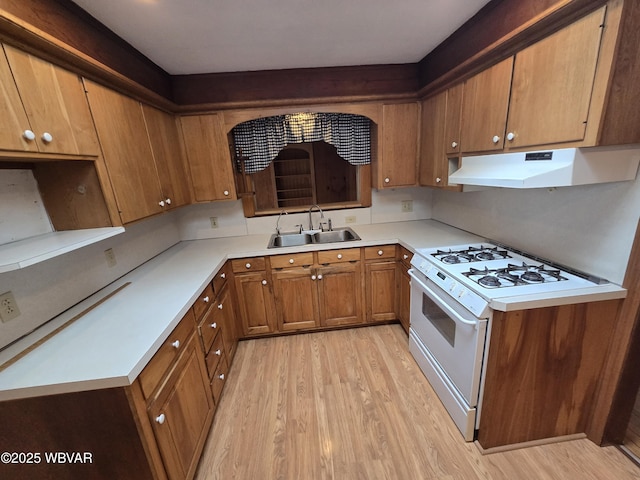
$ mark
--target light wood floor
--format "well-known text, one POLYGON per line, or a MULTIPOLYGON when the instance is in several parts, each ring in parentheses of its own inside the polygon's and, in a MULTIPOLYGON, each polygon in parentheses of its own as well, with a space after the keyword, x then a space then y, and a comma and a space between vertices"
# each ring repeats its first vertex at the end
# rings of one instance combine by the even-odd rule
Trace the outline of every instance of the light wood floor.
POLYGON ((637 395, 635 404, 626 433, 624 441, 624 446, 630 450, 636 457, 640 458, 640 390, 637 395))
POLYGON ((245 341, 240 343, 197 474, 196 479, 289 479, 293 480, 348 479, 528 480, 623 480, 640 478, 640 470, 615 447, 601 448, 585 439, 482 456, 473 443, 465 443, 408 351, 407 338, 399 324, 245 341))

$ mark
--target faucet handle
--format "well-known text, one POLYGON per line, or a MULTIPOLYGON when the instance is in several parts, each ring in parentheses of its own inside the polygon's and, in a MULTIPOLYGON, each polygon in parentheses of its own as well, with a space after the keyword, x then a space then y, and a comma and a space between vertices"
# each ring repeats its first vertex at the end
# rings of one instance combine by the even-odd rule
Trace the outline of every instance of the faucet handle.
POLYGON ((295 225, 295 229, 296 228, 298 229, 298 233, 301 234, 303 229, 303 225, 301 224, 297 224, 299 225, 295 225))

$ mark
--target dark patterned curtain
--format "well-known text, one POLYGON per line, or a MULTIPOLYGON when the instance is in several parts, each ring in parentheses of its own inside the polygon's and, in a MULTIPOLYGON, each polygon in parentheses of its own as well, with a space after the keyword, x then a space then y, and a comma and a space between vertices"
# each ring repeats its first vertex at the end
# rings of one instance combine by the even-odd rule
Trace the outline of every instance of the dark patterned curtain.
POLYGON ((237 125, 232 131, 235 147, 237 167, 241 172, 240 160, 244 161, 245 173, 252 173, 265 169, 284 147, 289 144, 324 141, 336 147, 338 155, 353 165, 365 165, 371 162, 370 119, 360 115, 336 113, 296 113, 251 120, 237 125))

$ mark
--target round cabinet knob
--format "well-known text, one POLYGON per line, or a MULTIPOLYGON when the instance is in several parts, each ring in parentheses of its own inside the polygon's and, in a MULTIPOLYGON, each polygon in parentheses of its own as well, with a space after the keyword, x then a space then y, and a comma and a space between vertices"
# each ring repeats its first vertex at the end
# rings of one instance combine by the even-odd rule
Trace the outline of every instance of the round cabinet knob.
POLYGON ((408 255, 406 254, 404 254, 403 257, 404 260, 407 260, 408 259, 408 255))
POLYGON ((53 138, 51 134, 47 132, 44 132, 41 137, 42 141, 46 143, 48 143, 52 142, 53 138))
POLYGON ((224 196, 229 196, 229 192, 230 191, 226 190, 223 192, 224 196))
POLYGON ((163 207, 165 206, 165 202, 161 200, 159 203, 158 201, 159 205, 159 206, 163 207))
POLYGON ((390 179, 391 178, 387 177, 384 179, 384 183, 390 183, 390 179))
POLYGON ((165 201, 167 205, 170 205, 171 203, 171 199, 169 198, 168 197, 165 201))
POLYGON ((226 273, 222 273, 220 276, 220 278, 225 279, 226 277, 226 273))
POLYGON ((215 322, 210 325, 212 327, 210 328, 216 329, 217 327, 217 323, 215 322))
POLYGON ((220 380, 224 380, 225 379, 225 375, 224 374, 220 374, 219 376, 220 380))
POLYGON ((219 349, 214 352, 216 354, 214 355, 221 356, 221 350, 219 349))
POLYGON ((218 304, 218 307, 217 308, 221 310, 223 309, 223 304, 218 304))
POLYGON ((497 135, 495 135, 492 139, 493 143, 496 144, 500 141, 500 137, 497 135))
POLYGON ((458 144, 456 141, 454 141, 451 143, 451 147, 453 148, 457 148, 458 144))
POLYGON ((442 179, 439 177, 436 178, 436 183, 441 183, 442 179))
POLYGON ((262 280, 262 285, 267 285, 267 281, 266 280, 262 280))
POLYGON ((343 255, 342 254, 338 254, 337 257, 338 259, 342 259, 343 257, 343 255))
POLYGON ((312 275, 311 278, 312 280, 316 280, 317 276, 316 278, 316 275, 312 275))
POLYGON ((380 250, 376 253, 380 256, 382 256, 384 252, 382 251, 384 250, 380 250))
POLYGON ((33 131, 29 130, 25 130, 23 133, 23 137, 27 140, 32 141, 35 139, 35 135, 33 131))
POLYGON ((157 416, 155 420, 158 424, 162 424, 164 423, 166 418, 165 415, 166 414, 161 414, 157 416))
POLYGON ((248 269, 252 268, 251 267, 251 264, 249 263, 248 263, 244 266, 248 269))
POLYGON ((294 259, 292 257, 290 260, 289 258, 289 263, 292 264, 294 263, 294 259))
POLYGON ((513 141, 515 137, 515 134, 513 132, 509 132, 506 137, 508 141, 513 141))
POLYGON ((320 280, 324 277, 322 276, 324 275, 320 274, 317 276, 318 280, 320 280))
POLYGON ((174 348, 178 349, 180 346, 180 341, 178 340, 175 341, 171 343, 173 344, 171 344, 174 348))
POLYGON ((202 299, 204 303, 208 303, 210 299, 209 296, 206 296, 202 299))

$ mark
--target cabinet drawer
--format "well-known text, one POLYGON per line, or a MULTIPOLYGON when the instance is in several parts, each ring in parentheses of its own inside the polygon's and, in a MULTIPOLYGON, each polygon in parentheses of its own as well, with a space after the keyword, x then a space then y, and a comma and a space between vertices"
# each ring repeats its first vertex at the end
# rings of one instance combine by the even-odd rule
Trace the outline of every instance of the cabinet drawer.
POLYGON ((221 327, 222 309, 218 308, 222 304, 215 304, 206 314, 198 326, 199 333, 202 339, 203 347, 205 354, 209 351, 214 340, 221 327))
POLYGON ((224 266, 217 272, 212 282, 213 284, 213 289, 216 294, 218 294, 226 283, 227 279, 230 278, 232 271, 231 266, 231 262, 226 262, 224 266))
POLYGON ((265 270, 265 257, 254 257, 252 258, 238 259, 232 260, 232 268, 234 273, 239 273, 253 271, 265 270))
POLYGON ((396 245, 382 245, 384 246, 366 247, 365 250, 365 259, 370 260, 382 258, 390 258, 395 259, 396 255, 396 245))
POLYGON ((138 377, 145 399, 150 396, 184 348, 195 327, 195 323, 193 310, 190 309, 159 349, 138 377))
POLYGON ((274 268, 284 268, 293 267, 308 266, 314 263, 313 259, 313 255, 312 251, 307 253, 302 253, 283 255, 277 255, 270 257, 271 267, 274 268))
POLYGON ((400 246, 398 248, 398 260, 399 260, 408 268, 410 267, 410 263, 413 256, 413 253, 409 250, 404 247, 400 246))
POLYGON ((196 322, 200 321, 203 315, 211 304, 214 298, 214 294, 212 285, 208 284, 197 300, 193 303, 193 309, 195 314, 196 322))
POLYGON ((220 359, 216 370, 211 381, 211 389, 216 405, 219 403, 221 394, 225 383, 227 378, 228 368, 226 357, 227 356, 223 354, 220 359))
POLYGON ((318 252, 318 264, 326 264, 343 262, 354 261, 360 260, 360 255, 361 253, 359 248, 351 248, 349 249, 343 249, 326 251, 322 251, 318 252))
POLYGON ((215 338, 211 349, 206 357, 206 362, 209 378, 212 379, 221 359, 225 354, 223 339, 223 336, 220 332, 215 338))

